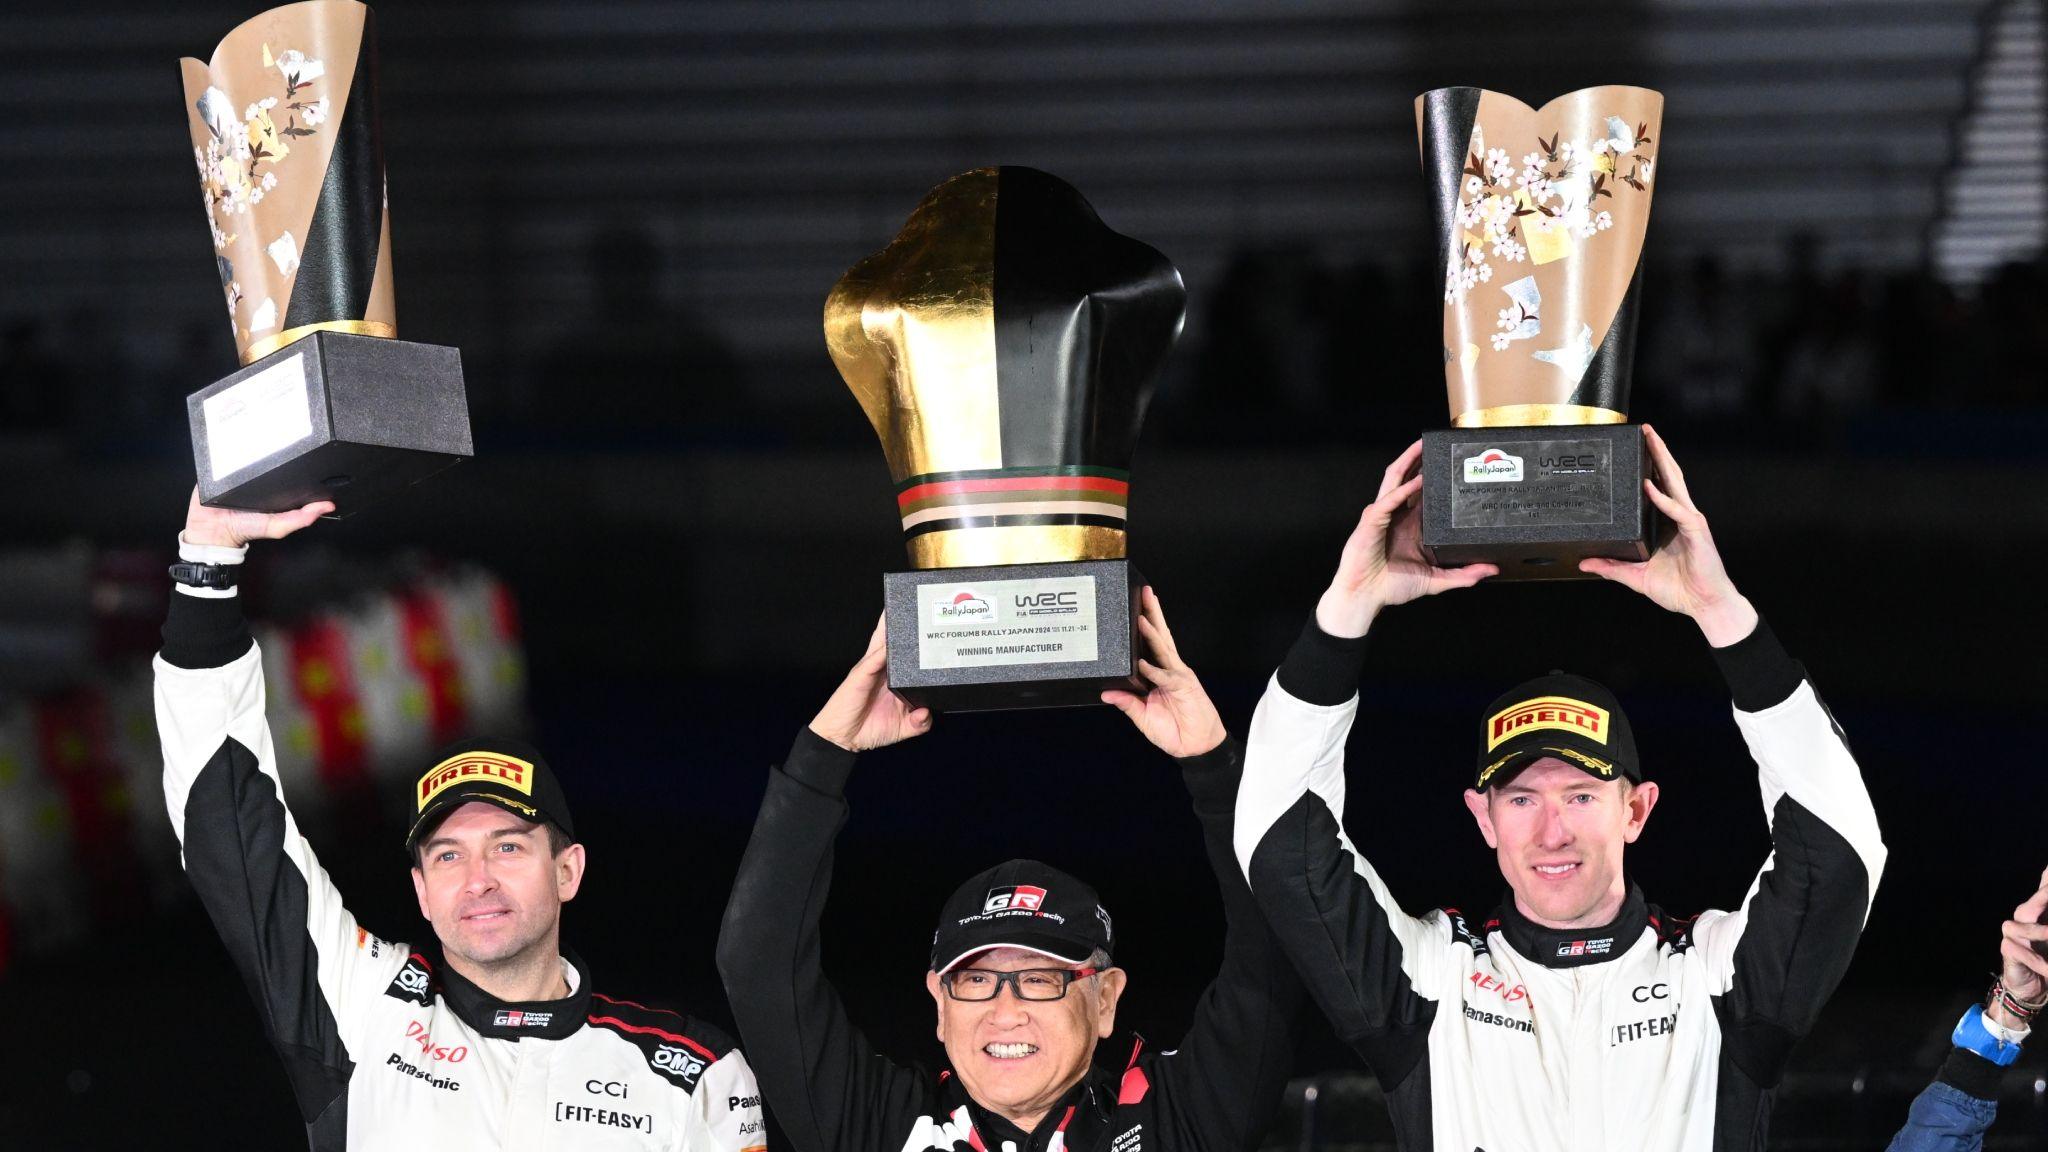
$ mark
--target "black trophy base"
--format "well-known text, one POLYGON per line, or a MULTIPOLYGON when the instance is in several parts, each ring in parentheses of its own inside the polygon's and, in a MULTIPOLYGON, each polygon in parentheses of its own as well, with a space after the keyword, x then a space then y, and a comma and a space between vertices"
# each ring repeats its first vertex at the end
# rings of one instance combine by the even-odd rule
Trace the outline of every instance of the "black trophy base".
POLYGON ((1661 519, 1642 489, 1648 471, 1639 427, 1631 424, 1443 429, 1424 434, 1421 547, 1433 564, 1450 567, 1483 562, 1499 565, 1499 580, 1590 578, 1578 569, 1579 560, 1595 557, 1642 561, 1654 550, 1661 519))
POLYGON ((323 330, 294 342, 188 397, 187 407, 201 502, 209 506, 266 512, 292 510, 314 500, 333 500, 336 518, 352 514, 474 454, 458 349, 323 330))
POLYGON ((1106 687, 1144 691, 1135 674, 1140 578, 1127 559, 894 572, 884 575, 890 687, 909 702, 941 713, 1096 705, 1106 687))

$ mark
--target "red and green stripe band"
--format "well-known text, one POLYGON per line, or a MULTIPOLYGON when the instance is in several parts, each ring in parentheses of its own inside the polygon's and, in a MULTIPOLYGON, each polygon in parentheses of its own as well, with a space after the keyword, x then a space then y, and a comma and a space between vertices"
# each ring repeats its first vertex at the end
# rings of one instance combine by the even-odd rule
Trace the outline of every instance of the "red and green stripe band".
POLYGON ((898 485, 899 512, 907 535, 952 529, 1057 524, 1087 524, 1122 528, 1129 491, 1128 471, 1088 466, 1062 466, 1050 468, 1009 468, 912 476, 898 485))

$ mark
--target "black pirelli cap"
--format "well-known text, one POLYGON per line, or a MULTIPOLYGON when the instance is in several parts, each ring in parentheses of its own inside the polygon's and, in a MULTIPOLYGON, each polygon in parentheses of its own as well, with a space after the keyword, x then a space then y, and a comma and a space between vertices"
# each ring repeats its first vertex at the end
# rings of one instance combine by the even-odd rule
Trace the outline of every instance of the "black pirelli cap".
POLYGON ((1547 757, 1559 759, 1605 781, 1624 777, 1637 783, 1643 779, 1630 724, 1613 693, 1586 677, 1555 671, 1517 686, 1491 703, 1482 721, 1474 789, 1482 790, 1505 782, 1530 763, 1547 757))
POLYGON ((516 739, 484 736, 463 740, 443 748, 435 763, 416 778, 411 799, 414 815, 405 841, 408 854, 415 853, 418 844, 450 810, 470 801, 488 802, 536 823, 553 823, 573 840, 574 830, 566 800, 558 781, 536 748, 516 739))

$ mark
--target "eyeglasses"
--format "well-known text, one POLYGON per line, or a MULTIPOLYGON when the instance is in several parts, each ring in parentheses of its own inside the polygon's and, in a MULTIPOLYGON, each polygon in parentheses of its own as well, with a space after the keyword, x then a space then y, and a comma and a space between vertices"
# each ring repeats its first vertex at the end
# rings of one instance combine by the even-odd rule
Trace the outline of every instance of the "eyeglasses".
POLYGON ((1019 1000, 1040 1002, 1061 1000, 1073 981, 1098 974, 1100 970, 1090 966, 1077 969, 1029 969, 1010 971, 996 971, 974 968, 955 969, 941 977, 951 998, 960 1001, 979 1002, 993 1000, 1005 983, 1011 987, 1013 995, 1019 1000))

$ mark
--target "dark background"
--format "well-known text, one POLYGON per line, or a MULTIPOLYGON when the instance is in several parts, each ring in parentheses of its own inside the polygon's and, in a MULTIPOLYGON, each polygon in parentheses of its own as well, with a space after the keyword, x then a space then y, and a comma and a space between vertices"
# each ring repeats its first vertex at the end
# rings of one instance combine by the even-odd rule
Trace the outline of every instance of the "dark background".
MULTIPOLYGON (((1237 731, 1311 605, 1384 461, 1445 416, 1436 334, 1440 295, 1409 101, 1427 87, 1464 82, 1541 100, 1588 83, 1643 83, 1666 93, 1634 411, 1672 440, 1735 575, 1824 690, 1865 768, 1892 854, 1862 950, 1780 1102, 1776 1147, 1880 1146, 1994 964, 1997 925, 2044 866, 2040 564, 2048 538, 2040 4, 1924 0, 1605 3, 558 3, 382 5, 382 96, 402 335, 462 348, 479 455, 394 503, 255 554, 251 610, 276 621, 391 576, 414 553, 489 565, 521 599, 535 734, 566 778, 593 865, 566 927, 604 990, 723 1017, 712 938, 766 772, 861 649, 901 549, 880 448, 823 352, 819 309, 833 279, 888 238, 930 185, 979 164, 1034 164, 1074 182, 1113 227, 1166 251, 1188 280, 1191 315, 1142 437, 1132 503, 1132 555, 1160 590, 1182 647, 1237 731)), ((192 476, 181 398, 235 366, 194 188, 175 59, 205 52, 252 7, 120 3, 0 17, 0 565, 17 574, 81 552, 144 572, 167 560, 192 476)), ((1175 773, 1111 711, 945 717, 929 739, 863 759, 827 926, 828 964, 881 1047, 935 1056, 921 975, 934 909, 958 879, 1009 855, 1037 855, 1096 881, 1124 930, 1128 1022, 1170 1043, 1214 964, 1221 916, 1175 773)), ((1653 899, 1679 914, 1738 902, 1768 847, 1754 780, 1705 647, 1689 624, 1611 586, 1564 584, 1483 589, 1391 612, 1378 626, 1351 765, 1351 832, 1409 906, 1488 904, 1501 882, 1457 798, 1479 708, 1506 684, 1553 666, 1591 673, 1621 692, 1664 800, 1631 864, 1653 899)), ((300 1146, 290 1093, 203 913, 118 874, 96 877, 88 932, 49 944, 17 939, 0 977, 0 1146, 300 1146)), ((12 581, 0 600, 0 705, 16 706, 147 658, 153 601, 110 595, 105 581, 12 581)), ((389 807, 316 829, 315 844, 367 924, 389 937, 420 933, 389 807)), ((1384 1119, 1318 1021, 1298 1065, 1322 1087, 1316 1129, 1326 1145, 1385 1140, 1384 1119)), ((2037 1054, 2013 1070, 1996 1141, 2041 1148, 2048 1082, 2037 1054)), ((1297 1089, 1275 1141, 1302 1143, 1297 1089)), ((138 796, 132 819, 162 822, 160 799, 138 796)))

